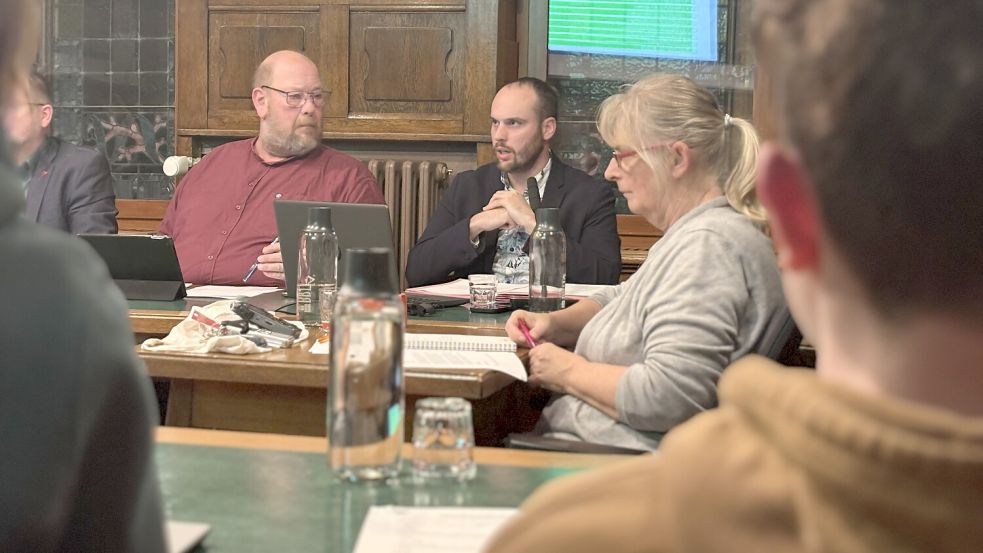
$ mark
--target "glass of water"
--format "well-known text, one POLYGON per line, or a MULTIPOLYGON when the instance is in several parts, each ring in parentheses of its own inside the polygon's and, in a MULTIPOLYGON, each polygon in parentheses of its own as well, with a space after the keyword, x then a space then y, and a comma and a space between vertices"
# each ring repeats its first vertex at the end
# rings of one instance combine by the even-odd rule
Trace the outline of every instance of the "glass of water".
POLYGON ((482 309, 490 309, 495 307, 496 297, 496 279, 494 274, 473 274, 469 276, 470 303, 471 307, 482 309))
POLYGON ((413 475, 420 479, 454 479, 462 481, 473 479, 477 470, 473 459, 474 439, 471 404, 463 398, 453 397, 431 397, 416 401, 413 432, 413 475))

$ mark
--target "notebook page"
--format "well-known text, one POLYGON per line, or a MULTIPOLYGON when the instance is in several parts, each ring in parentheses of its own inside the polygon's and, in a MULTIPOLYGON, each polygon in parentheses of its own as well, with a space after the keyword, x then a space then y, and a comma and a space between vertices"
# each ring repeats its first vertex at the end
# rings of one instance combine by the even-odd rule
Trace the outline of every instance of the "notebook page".
POLYGON ((512 508, 455 508, 371 506, 363 523, 353 553, 479 553, 489 539, 517 510, 512 508))
POLYGON ((476 351, 497 351, 512 352, 516 351, 516 345, 509 337, 487 336, 477 336, 458 334, 445 334, 407 333, 404 339, 405 349, 476 351))
POLYGON ((466 351, 405 349, 403 356, 403 366, 407 369, 436 370, 449 369, 483 369, 500 371, 520 381, 527 381, 526 371, 522 362, 516 354, 511 352, 486 352, 466 351))

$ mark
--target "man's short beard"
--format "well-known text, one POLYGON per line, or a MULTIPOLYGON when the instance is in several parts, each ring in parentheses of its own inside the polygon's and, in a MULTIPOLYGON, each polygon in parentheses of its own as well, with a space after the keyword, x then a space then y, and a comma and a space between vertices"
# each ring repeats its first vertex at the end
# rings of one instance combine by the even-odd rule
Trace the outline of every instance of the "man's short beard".
POLYGON ((319 143, 319 137, 313 137, 295 133, 291 133, 282 139, 272 133, 268 133, 264 136, 260 136, 265 150, 271 154, 278 157, 286 158, 303 156, 315 149, 319 143))
POLYGON ((513 158, 511 162, 511 167, 503 166, 503 162, 497 162, 497 167, 501 172, 512 173, 524 173, 531 170, 538 160, 541 153, 547 147, 545 140, 540 140, 537 148, 530 148, 534 152, 528 158, 520 160, 519 157, 527 153, 513 150, 513 158))

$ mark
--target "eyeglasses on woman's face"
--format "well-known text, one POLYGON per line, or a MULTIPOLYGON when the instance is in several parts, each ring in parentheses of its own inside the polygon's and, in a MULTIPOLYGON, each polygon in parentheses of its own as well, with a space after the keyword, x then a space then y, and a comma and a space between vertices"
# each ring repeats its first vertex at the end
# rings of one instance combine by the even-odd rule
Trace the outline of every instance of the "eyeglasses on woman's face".
POLYGON ((650 151, 669 146, 672 142, 666 142, 645 147, 641 150, 615 151, 612 156, 620 170, 624 171, 626 168, 623 163, 624 160, 638 155, 642 151, 650 151))

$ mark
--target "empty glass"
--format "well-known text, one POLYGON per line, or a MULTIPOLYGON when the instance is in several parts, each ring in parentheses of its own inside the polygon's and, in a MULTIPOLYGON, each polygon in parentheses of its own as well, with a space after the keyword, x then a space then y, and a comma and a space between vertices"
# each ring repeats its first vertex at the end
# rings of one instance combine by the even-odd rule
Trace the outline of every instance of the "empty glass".
POLYGON ((469 480, 475 476, 476 468, 473 457, 474 439, 471 404, 462 398, 454 397, 431 397, 416 401, 413 432, 413 474, 419 479, 446 479, 469 480))
POLYGON ((490 309, 495 307, 496 295, 496 282, 495 275, 491 274, 473 274, 468 277, 470 294, 470 303, 471 307, 483 309, 490 309))

